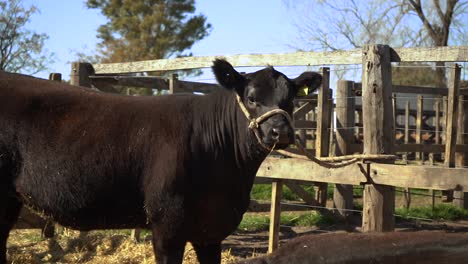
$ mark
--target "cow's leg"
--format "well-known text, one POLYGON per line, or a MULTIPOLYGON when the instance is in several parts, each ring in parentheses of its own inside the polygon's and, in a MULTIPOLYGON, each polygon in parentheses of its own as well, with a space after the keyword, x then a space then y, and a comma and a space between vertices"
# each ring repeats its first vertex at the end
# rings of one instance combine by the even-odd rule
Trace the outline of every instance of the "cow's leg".
POLYGON ((200 264, 217 264, 221 263, 221 243, 203 244, 199 244, 193 243, 193 246, 197 255, 200 264))
POLYGON ((152 232, 152 240, 155 258, 157 264, 181 264, 183 260, 183 257, 186 241, 182 239, 175 237, 168 237, 166 232, 161 230, 161 228, 157 227, 153 227, 152 232))
POLYGON ((0 196, 0 264, 6 263, 6 251, 7 241, 9 233, 16 221, 19 215, 22 205, 22 204, 15 196, 15 195, 10 192, 2 190, 4 191, 0 196))

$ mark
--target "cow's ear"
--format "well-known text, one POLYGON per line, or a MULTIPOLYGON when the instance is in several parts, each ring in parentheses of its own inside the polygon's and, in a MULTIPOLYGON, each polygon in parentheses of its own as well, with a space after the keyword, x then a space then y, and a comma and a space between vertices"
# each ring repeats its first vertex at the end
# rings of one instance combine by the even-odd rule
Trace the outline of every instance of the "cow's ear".
POLYGON ((234 89, 241 95, 243 94, 243 90, 245 85, 245 78, 241 74, 236 71, 230 63, 223 59, 216 59, 213 63, 212 70, 215 76, 218 83, 222 86, 228 89, 234 89))
POLYGON ((319 73, 313 72, 305 72, 296 78, 292 80, 295 85, 296 89, 296 94, 299 96, 303 96, 308 95, 314 92, 320 85, 322 81, 322 77, 319 73), (308 91, 304 93, 304 90, 308 91), (303 89, 306 88, 308 89, 303 89))

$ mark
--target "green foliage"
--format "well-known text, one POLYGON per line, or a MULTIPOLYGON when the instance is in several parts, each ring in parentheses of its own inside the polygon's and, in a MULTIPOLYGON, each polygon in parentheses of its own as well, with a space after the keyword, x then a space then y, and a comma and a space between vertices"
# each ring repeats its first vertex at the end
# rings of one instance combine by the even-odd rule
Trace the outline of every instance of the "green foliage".
MULTIPOLYGON (((286 212, 281 214, 280 221, 280 225, 292 227, 301 226, 306 227, 304 226, 329 225, 336 223, 333 218, 325 216, 315 212, 304 212, 300 213, 294 212, 286 212)), ((265 231, 269 229, 270 219, 268 215, 261 215, 245 214, 242 221, 238 227, 238 231, 248 231, 250 232, 265 231)))
MULTIPOLYGON (((269 184, 254 184, 251 193, 251 199, 258 200, 270 200, 271 198, 271 185, 269 184)), ((294 201, 300 200, 300 197, 290 190, 287 186, 283 186, 282 198, 283 200, 294 201)), ((311 185, 305 185, 307 186, 301 186, 311 195, 315 194, 314 193, 313 186, 311 185)))
POLYGON ((158 59, 191 55, 190 53, 183 53, 197 41, 202 39, 208 35, 211 25, 206 22, 206 18, 203 14, 192 15, 195 11, 194 0, 150 0, 144 1, 122 0, 87 0, 86 4, 88 8, 101 9, 103 15, 109 19, 108 23, 99 27, 97 36, 103 41, 99 44, 102 54, 102 62, 116 62, 158 59))
POLYGON ((426 86, 433 87, 437 80, 436 69, 430 68, 428 64, 420 63, 400 63, 399 66, 412 66, 410 67, 392 67, 392 84, 397 85, 403 85, 426 86))
POLYGON ((26 24, 30 21, 31 16, 39 10, 34 6, 25 9, 21 0, 9 0, 7 1, 0 1, 0 70, 11 72, 19 72, 29 74, 35 74, 42 71, 48 70, 47 66, 53 62, 52 55, 43 49, 45 40, 49 38, 47 34, 39 34, 26 28, 26 24))
POLYGON ((403 208, 397 208, 395 214, 404 219, 410 219, 413 217, 429 219, 438 220, 446 220, 455 221, 453 220, 468 219, 468 210, 463 209, 456 207, 452 205, 444 204, 437 204, 433 210, 431 206, 420 207, 407 209, 403 208))

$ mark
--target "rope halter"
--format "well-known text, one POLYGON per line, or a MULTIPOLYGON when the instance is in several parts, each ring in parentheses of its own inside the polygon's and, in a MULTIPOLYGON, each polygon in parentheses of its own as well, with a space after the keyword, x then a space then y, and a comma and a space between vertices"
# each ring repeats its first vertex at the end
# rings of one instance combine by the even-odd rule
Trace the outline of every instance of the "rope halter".
POLYGON ((272 147, 270 147, 264 144, 260 136, 260 125, 269 118, 274 115, 279 114, 283 115, 291 126, 294 124, 289 114, 285 111, 281 109, 274 109, 267 112, 256 118, 251 116, 249 112, 246 107, 242 101, 241 97, 236 93, 236 100, 240 108, 244 114, 247 119, 249 120, 249 124, 248 128, 253 131, 260 146, 270 153, 275 147, 278 141, 278 140, 275 141, 272 147))
MULTIPOLYGON (((310 160, 324 167, 331 168, 337 168, 346 166, 361 160, 393 160, 397 158, 395 155, 381 154, 363 154, 347 155, 335 157, 316 157, 302 146, 296 138, 294 143, 297 147, 304 155, 300 155, 284 150, 277 150, 280 154, 291 157, 310 160)), ((273 151, 278 141, 277 139, 272 147, 265 145, 261 139, 259 130, 261 125, 265 120, 274 115, 279 114, 283 115, 294 130, 292 119, 288 113, 281 109, 274 109, 267 112, 256 118, 251 116, 238 94, 236 92, 236 100, 238 104, 245 116, 249 121, 249 129, 253 131, 260 146, 269 153, 273 151)))

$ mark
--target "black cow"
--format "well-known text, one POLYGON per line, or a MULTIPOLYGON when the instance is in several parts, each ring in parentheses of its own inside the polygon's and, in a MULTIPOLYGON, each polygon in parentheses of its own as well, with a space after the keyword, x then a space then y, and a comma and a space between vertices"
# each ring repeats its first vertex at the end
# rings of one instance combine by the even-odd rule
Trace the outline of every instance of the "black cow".
POLYGON ((424 264, 428 263, 435 264, 463 264, 468 262, 468 238, 467 233, 454 233, 435 231, 428 231, 408 232, 367 233, 335 233, 316 235, 305 235, 289 241, 272 254, 252 259, 242 260, 236 264, 359 264, 363 263, 382 264, 424 264))
MULTIPOLYGON (((257 170, 269 152, 259 144, 248 126, 249 122, 236 101, 237 92, 253 118, 273 109, 281 108, 291 114, 295 93, 305 85, 315 88, 321 83, 321 75, 307 71, 293 81, 271 67, 242 76, 224 59, 216 59, 212 67, 218 83, 225 88, 208 95, 173 95, 150 97, 133 97, 95 92, 91 90, 4 72, 0 72, 0 263, 6 263, 6 243, 8 235, 18 216, 20 208, 24 205, 65 226, 80 230, 126 228, 148 228, 152 230, 155 256, 158 263, 181 263, 186 242, 192 242, 200 263, 220 263, 220 242, 236 229, 249 203, 249 195, 257 170)), ((292 138, 293 130, 282 115, 276 114, 260 125, 260 137, 265 145, 273 147, 279 138, 292 138)), ((286 147, 285 143, 277 143, 276 148, 286 147)))

